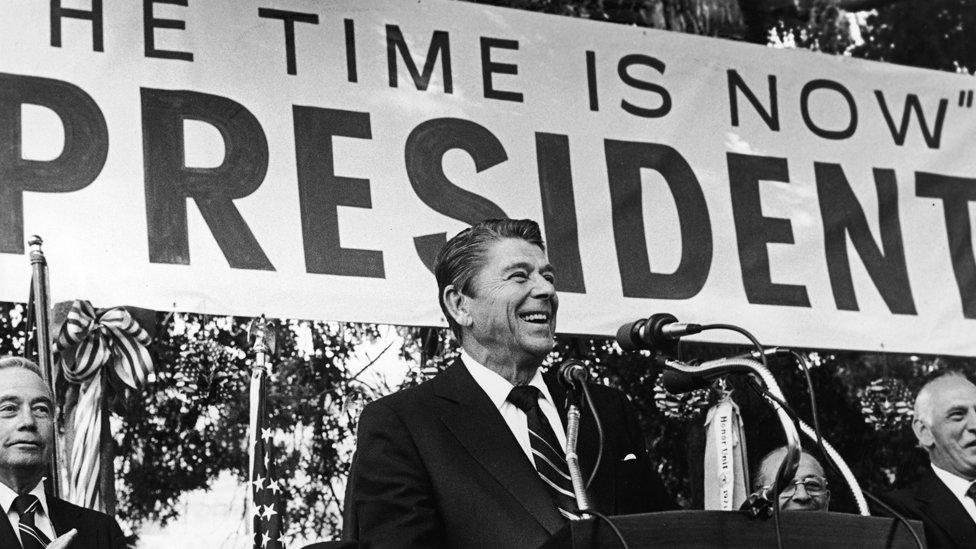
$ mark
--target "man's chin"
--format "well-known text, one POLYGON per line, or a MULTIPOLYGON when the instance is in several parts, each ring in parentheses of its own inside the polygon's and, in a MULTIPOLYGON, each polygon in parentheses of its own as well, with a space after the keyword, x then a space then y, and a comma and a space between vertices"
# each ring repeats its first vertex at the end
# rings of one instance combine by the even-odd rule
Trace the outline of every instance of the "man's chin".
POLYGON ((11 466, 21 468, 40 467, 44 465, 45 461, 45 449, 40 447, 31 447, 28 449, 16 449, 12 452, 8 453, 6 461, 11 466))

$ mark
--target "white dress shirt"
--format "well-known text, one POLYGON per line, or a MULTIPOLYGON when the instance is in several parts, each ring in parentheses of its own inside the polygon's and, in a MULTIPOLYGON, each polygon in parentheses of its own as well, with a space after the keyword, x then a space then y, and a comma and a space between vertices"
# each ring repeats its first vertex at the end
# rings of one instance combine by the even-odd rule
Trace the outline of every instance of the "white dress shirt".
POLYGON ((960 502, 973 521, 976 522, 976 501, 965 495, 974 481, 967 480, 932 464, 931 467, 936 475, 960 502))
MULTIPOLYGON (((49 516, 48 506, 42 480, 29 492, 38 498, 39 502, 39 508, 34 512, 35 524, 35 528, 47 535, 50 540, 55 539, 54 531, 49 516)), ((20 540, 20 535, 19 526, 20 516, 13 508, 13 501, 18 495, 16 492, 1 482, 0 483, 0 506, 4 511, 10 523, 13 530, 20 540)))
MULTIPOLYGON (((506 399, 514 386, 507 380, 495 372, 480 364, 462 350, 460 357, 463 363, 477 383, 488 396, 499 412, 514 435, 529 461, 534 465, 526 415, 522 410, 506 399)), ((552 397, 542 377, 541 371, 537 369, 535 374, 528 384, 539 389, 541 393, 539 404, 541 410, 549 422, 558 440, 560 447, 564 450, 566 445, 565 432, 560 416, 552 397)))

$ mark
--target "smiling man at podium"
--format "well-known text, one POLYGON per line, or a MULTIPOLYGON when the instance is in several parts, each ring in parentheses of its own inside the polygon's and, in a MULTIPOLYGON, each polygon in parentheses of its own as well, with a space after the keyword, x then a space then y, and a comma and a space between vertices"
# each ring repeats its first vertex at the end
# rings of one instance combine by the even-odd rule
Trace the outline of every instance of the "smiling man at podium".
MULTIPOLYGON (((372 547, 537 547, 578 513, 564 456, 566 393, 551 374, 542 374, 539 367, 553 347, 558 305, 555 273, 546 256, 539 226, 531 220, 487 220, 459 233, 446 244, 434 261, 440 305, 463 350, 459 359, 430 381, 373 402, 364 409, 359 424, 357 448, 347 489, 344 536, 372 547)), ((626 514, 675 508, 648 458, 641 431, 629 401, 621 392, 595 384, 591 391, 606 433, 602 459, 588 493, 592 507, 605 514, 626 514)), ((584 413, 580 429, 578 451, 584 479, 590 476, 600 448, 592 415, 584 413)))

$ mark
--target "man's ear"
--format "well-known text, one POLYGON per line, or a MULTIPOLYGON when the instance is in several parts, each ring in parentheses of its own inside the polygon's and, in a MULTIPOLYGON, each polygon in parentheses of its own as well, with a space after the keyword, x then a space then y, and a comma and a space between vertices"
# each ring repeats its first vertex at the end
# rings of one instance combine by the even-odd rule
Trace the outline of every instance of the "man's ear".
POLYGON ((935 442, 933 434, 930 427, 925 424, 921 419, 915 418, 912 423, 912 427, 920 445, 924 448, 929 448, 933 446, 935 442))
POLYGON ((468 327, 473 324, 473 320, 470 314, 468 297, 466 296, 452 284, 445 287, 442 296, 443 302, 448 313, 461 327, 468 327))

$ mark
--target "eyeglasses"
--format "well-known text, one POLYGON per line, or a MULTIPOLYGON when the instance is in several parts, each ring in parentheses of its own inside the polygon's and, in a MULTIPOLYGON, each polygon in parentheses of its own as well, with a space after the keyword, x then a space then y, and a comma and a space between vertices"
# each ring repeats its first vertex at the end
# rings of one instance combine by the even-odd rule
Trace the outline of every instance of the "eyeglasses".
POLYGON ((812 475, 799 479, 793 480, 791 484, 784 488, 779 495, 780 499, 787 500, 793 497, 796 493, 798 486, 802 485, 809 496, 816 497, 823 495, 827 490, 827 480, 820 476, 812 475))

